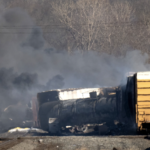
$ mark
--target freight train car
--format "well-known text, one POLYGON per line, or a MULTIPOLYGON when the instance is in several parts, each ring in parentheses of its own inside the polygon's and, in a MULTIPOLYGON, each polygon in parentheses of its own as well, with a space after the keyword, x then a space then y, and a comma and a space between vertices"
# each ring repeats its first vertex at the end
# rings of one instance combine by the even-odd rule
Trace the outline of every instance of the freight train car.
POLYGON ((134 129, 139 132, 144 131, 150 131, 150 72, 139 72, 137 73, 133 73, 127 76, 126 82, 120 86, 112 88, 103 88, 81 89, 52 90, 45 92, 38 93, 37 97, 39 105, 39 110, 38 115, 41 127, 45 130, 56 133, 61 127, 70 125, 71 126, 75 125, 90 124, 100 124, 104 122, 107 124, 111 124, 115 120, 128 120, 129 126, 134 126, 134 129))
POLYGON ((111 119, 116 117, 117 113, 116 112, 116 89, 114 88, 88 88, 86 89, 75 89, 57 90, 53 90, 45 92, 40 93, 39 92, 37 96, 39 104, 39 118, 41 126, 44 130, 47 130, 52 133, 58 132, 61 127, 78 125, 79 126, 87 124, 99 124, 105 122, 110 122, 111 119))
MULTIPOLYGON (((124 93, 124 98, 123 96, 122 100, 124 103, 124 109, 130 120, 135 123, 137 131, 140 132, 145 132, 143 131, 149 132, 150 128, 150 72, 139 72, 132 75, 127 78, 127 82, 126 87, 123 93, 124 93)), ((123 88, 122 89, 123 91, 123 88)))

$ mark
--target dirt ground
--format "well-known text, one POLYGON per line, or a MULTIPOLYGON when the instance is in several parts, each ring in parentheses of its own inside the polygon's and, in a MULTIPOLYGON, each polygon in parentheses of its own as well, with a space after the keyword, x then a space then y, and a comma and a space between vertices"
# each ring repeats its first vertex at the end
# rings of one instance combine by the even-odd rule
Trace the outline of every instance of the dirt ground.
MULTIPOLYGON (((105 137, 95 136, 38 136, 35 137, 25 137, 22 139, 21 140, 23 141, 17 142, 19 143, 15 145, 11 145, 13 146, 7 149, 10 150, 150 150, 150 140, 148 139, 143 138, 139 137, 134 138, 134 137, 127 138, 123 137, 109 137, 103 136, 105 137)), ((4 150, 6 148, 2 149, 4 150)))

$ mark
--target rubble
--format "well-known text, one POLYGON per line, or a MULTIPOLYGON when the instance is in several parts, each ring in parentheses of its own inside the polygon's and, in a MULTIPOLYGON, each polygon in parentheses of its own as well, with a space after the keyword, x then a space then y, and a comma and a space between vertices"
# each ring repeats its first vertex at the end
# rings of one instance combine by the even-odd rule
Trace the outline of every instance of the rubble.
POLYGON ((118 120, 114 120, 114 122, 108 123, 105 122, 101 124, 87 124, 79 125, 69 126, 61 127, 60 133, 58 134, 67 135, 74 135, 72 134, 77 135, 108 135, 106 136, 111 135, 133 135, 137 134, 135 130, 133 130, 132 125, 130 123, 126 122, 119 122, 118 120))
POLYGON ((23 128, 17 127, 12 129, 11 129, 7 132, 11 133, 18 132, 22 132, 35 133, 48 133, 48 132, 41 129, 35 128, 30 127, 32 128, 23 128))
POLYGON ((39 139, 38 141, 39 143, 43 143, 43 139, 39 139))
POLYGON ((11 129, 8 131, 9 133, 18 132, 29 132, 30 128, 23 128, 17 127, 13 129, 11 129))

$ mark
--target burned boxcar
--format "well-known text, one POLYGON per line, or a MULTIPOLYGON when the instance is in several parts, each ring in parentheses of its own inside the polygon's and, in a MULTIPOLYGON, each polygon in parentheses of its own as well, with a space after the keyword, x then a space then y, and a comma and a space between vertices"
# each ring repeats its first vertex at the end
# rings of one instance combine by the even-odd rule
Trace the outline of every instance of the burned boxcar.
POLYGON ((115 118, 117 114, 116 110, 116 88, 89 88, 85 89, 75 89, 57 90, 53 90, 45 92, 40 93, 39 92, 37 96, 39 105, 39 118, 41 127, 45 130, 47 130, 50 132, 58 132, 61 127, 78 125, 79 126, 87 124, 100 124, 104 122, 109 122, 115 118))

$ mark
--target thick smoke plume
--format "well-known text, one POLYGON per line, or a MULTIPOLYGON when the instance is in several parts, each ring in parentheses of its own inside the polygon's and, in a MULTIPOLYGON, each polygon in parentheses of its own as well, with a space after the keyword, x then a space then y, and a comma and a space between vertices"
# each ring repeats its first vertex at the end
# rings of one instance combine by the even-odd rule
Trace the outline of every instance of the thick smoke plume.
POLYGON ((122 79, 127 72, 146 71, 150 68, 146 63, 148 56, 147 54, 143 54, 137 50, 129 51, 125 56, 121 56, 117 57, 111 55, 105 54, 100 54, 91 51, 83 54, 76 52, 69 54, 66 52, 47 51, 51 48, 44 40, 41 29, 35 25, 30 16, 24 11, 18 8, 11 9, 7 10, 1 8, 0 11, 0 55, 0 94, 1 108, 4 108, 9 105, 19 101, 26 102, 30 100, 32 96, 35 96, 37 92, 53 89, 60 88, 86 88, 91 87, 112 86, 116 86, 120 84, 122 79))

